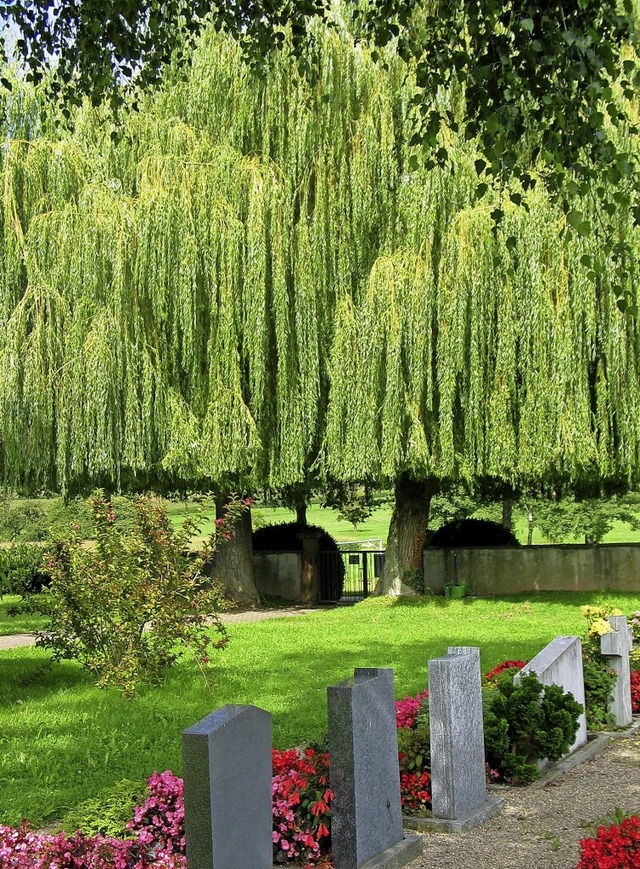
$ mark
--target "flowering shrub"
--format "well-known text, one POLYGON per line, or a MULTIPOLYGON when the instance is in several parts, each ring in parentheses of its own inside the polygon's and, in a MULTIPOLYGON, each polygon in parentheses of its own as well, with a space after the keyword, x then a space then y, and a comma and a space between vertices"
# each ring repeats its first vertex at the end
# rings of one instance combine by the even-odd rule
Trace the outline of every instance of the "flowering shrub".
POLYGON ((488 686, 494 686, 498 677, 506 673, 511 673, 511 675, 525 666, 527 662, 523 660, 505 660, 491 670, 484 674, 483 683, 488 686))
POLYGON ((408 696, 395 702, 396 717, 396 725, 398 728, 415 727, 416 719, 424 700, 428 698, 428 690, 423 691, 414 697, 408 696))
POLYGON ((585 691, 585 708, 588 728, 592 731, 605 729, 612 725, 612 717, 609 711, 609 703, 616 678, 615 671, 608 666, 601 653, 601 637, 613 630, 606 618, 611 615, 622 615, 621 611, 607 603, 597 606, 583 606, 581 611, 587 622, 587 628, 582 637, 583 663, 585 691))
POLYGON ((412 697, 408 696, 395 703, 398 740, 398 754, 400 773, 400 784, 401 804, 404 812, 417 815, 424 815, 431 809, 430 738, 428 711, 428 691, 426 690, 412 697))
POLYGON ((232 524, 247 507, 248 500, 235 499, 227 507, 227 518, 219 523, 202 553, 195 557, 189 552, 189 542, 199 529, 199 521, 188 519, 179 530, 174 530, 163 506, 149 497, 136 501, 133 525, 130 529, 119 529, 112 502, 99 490, 89 500, 96 538, 95 548, 86 549, 77 528, 50 553, 46 566, 52 578, 49 615, 50 623, 38 639, 38 644, 52 651, 54 659, 74 658, 95 675, 99 686, 115 685, 128 695, 132 695, 140 682, 160 683, 164 669, 174 662, 182 649, 191 648, 201 665, 206 663, 213 648, 225 646, 226 634, 216 614, 225 604, 219 589, 202 575, 202 568, 221 539, 230 536, 232 524), (220 637, 212 641, 209 626, 212 621, 220 637))
POLYGON ((631 694, 632 714, 640 714, 640 670, 630 670, 631 694))
POLYGON ((333 794, 329 786, 329 755, 310 747, 304 750, 292 749, 283 751, 272 750, 273 776, 272 790, 273 798, 273 831, 274 861, 282 863, 292 860, 305 861, 306 866, 318 865, 329 846, 329 828, 330 808, 333 794))
POLYGON ((0 826, 0 865, 5 869, 78 869, 163 869, 187 869, 185 856, 166 853, 160 850, 150 851, 130 840, 110 839, 99 836, 89 838, 78 832, 68 836, 63 833, 55 835, 41 835, 34 833, 25 823, 17 829, 0 826))
POLYGON ((608 828, 600 825, 596 837, 580 840, 581 858, 576 869, 640 869, 640 821, 636 815, 625 819, 619 824, 615 824, 608 828))
POLYGON ((424 815, 431 809, 431 779, 429 770, 425 769, 419 772, 400 771, 400 780, 401 802, 403 812, 419 816, 424 815))
POLYGON ((183 780, 168 770, 160 774, 154 773, 148 781, 148 797, 142 805, 135 808, 133 819, 125 825, 129 835, 134 835, 136 843, 158 848, 167 853, 185 854, 184 811, 184 793, 183 780))

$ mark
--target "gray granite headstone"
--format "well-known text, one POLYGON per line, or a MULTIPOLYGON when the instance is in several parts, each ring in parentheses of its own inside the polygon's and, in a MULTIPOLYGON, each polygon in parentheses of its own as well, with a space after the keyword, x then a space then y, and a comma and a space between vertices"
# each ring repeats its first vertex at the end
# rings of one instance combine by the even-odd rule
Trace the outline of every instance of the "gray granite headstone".
MULTIPOLYGON (((571 752, 587 743, 587 735, 582 650, 581 638, 577 636, 557 636, 552 641, 514 676, 514 683, 518 684, 523 676, 533 672, 544 686, 555 684, 562 687, 563 691, 571 693, 575 700, 582 705, 583 710, 578 719, 578 728, 574 741, 569 750, 571 752)), ((538 767, 542 770, 550 763, 545 759, 537 762, 538 767)))
POLYGON ((334 796, 332 808, 332 840, 333 862, 335 869, 359 869, 366 866, 403 866, 402 852, 406 852, 405 862, 422 853, 422 844, 416 836, 403 837, 393 677, 392 669, 356 669, 353 678, 328 688, 330 781, 334 796))
POLYGON ((460 647, 451 647, 449 655, 429 660, 429 701, 431 756, 432 811, 435 818, 455 819, 467 815, 483 806, 487 801, 479 649, 467 653, 460 647))
POLYGON ((618 727, 628 727, 632 722, 632 713, 629 654, 633 645, 633 632, 631 627, 627 625, 626 616, 609 616, 608 621, 614 630, 601 636, 601 653, 606 659, 608 665, 616 672, 617 678, 612 690, 609 709, 618 727))
POLYGON ((182 737, 183 757, 186 848, 188 869, 273 869, 272 827, 272 763, 271 759, 272 725, 270 714, 254 706, 226 705, 185 730, 182 737))

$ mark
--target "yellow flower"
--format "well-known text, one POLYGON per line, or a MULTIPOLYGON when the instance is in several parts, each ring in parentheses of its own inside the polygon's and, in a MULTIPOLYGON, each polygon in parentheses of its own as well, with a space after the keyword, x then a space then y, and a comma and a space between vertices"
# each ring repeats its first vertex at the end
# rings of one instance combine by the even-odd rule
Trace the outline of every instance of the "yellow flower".
POLYGON ((608 633, 613 631, 613 629, 608 621, 603 618, 596 618, 590 626, 589 633, 592 636, 601 636, 608 633))

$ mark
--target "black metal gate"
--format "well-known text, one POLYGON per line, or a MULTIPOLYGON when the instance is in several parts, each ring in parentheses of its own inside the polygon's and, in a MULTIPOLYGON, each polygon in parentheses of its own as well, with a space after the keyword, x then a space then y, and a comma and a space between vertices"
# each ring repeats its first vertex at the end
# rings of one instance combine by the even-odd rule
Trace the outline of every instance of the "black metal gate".
POLYGON ((385 555, 384 551, 360 550, 342 550, 330 552, 320 552, 318 558, 319 580, 319 599, 321 603, 350 603, 364 599, 372 592, 381 574, 385 555))

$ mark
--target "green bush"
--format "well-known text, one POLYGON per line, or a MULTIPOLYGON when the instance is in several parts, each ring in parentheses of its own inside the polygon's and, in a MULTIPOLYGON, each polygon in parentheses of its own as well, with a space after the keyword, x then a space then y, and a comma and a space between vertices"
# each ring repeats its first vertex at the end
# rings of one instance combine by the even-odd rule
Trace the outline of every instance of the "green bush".
POLYGON ((583 669, 584 673, 586 715, 588 728, 593 731, 606 729, 615 725, 614 719, 609 710, 609 704, 617 677, 615 671, 611 669, 601 653, 601 637, 612 629, 607 618, 611 615, 622 615, 621 611, 608 603, 595 606, 582 606, 582 612, 587 622, 587 628, 582 636, 583 669))
POLYGON ((505 546, 519 547, 520 543, 515 535, 510 530, 500 523, 484 519, 467 518, 455 520, 437 529, 428 542, 429 547, 442 547, 446 548, 467 547, 505 546))
POLYGON ((491 768, 496 770, 505 778, 515 783, 524 783, 534 780, 539 774, 535 761, 547 758, 552 761, 557 761, 567 752, 574 740, 579 726, 578 719, 583 710, 570 693, 566 693, 557 685, 543 686, 534 673, 522 677, 518 685, 514 685, 510 674, 499 678, 484 723, 485 749, 487 760, 491 768))
POLYGON ((10 546, 0 548, 0 594, 13 594, 26 595, 39 593, 46 586, 50 583, 50 577, 45 564, 45 548, 36 544, 15 543, 10 546))
POLYGON ((2 501, 0 505, 0 540, 11 542, 29 542, 46 540, 48 536, 48 526, 49 522, 47 512, 44 506, 31 501, 23 502, 16 502, 2 501))
POLYGON ((144 801, 148 790, 146 782, 136 782, 124 779, 111 786, 102 790, 96 796, 77 805, 65 815, 60 824, 61 829, 70 834, 80 830, 87 836, 101 835, 105 837, 127 838, 126 823, 132 818, 135 807, 144 801))
POLYGON ((96 546, 86 548, 76 528, 49 553, 48 566, 52 577, 48 627, 37 643, 50 650, 54 659, 74 658, 95 675, 99 686, 114 685, 130 696, 141 682, 161 683, 164 669, 172 664, 184 649, 191 649, 202 666, 208 662, 210 651, 226 644, 226 633, 216 613, 225 605, 222 591, 202 574, 202 568, 216 547, 219 537, 231 535, 230 527, 247 505, 235 499, 227 508, 228 519, 216 523, 215 530, 204 550, 195 557, 189 550, 189 543, 200 527, 197 519, 188 519, 178 531, 174 530, 162 504, 150 498, 142 498, 136 503, 134 522, 130 529, 119 527, 112 502, 98 491, 88 501, 93 519, 96 546), (216 627, 220 639, 214 644, 208 625, 216 627))
POLYGON ((617 677, 616 672, 602 663, 583 660, 583 667, 587 726, 590 731, 605 730, 610 727, 615 727, 615 721, 609 710, 609 703, 617 677))

